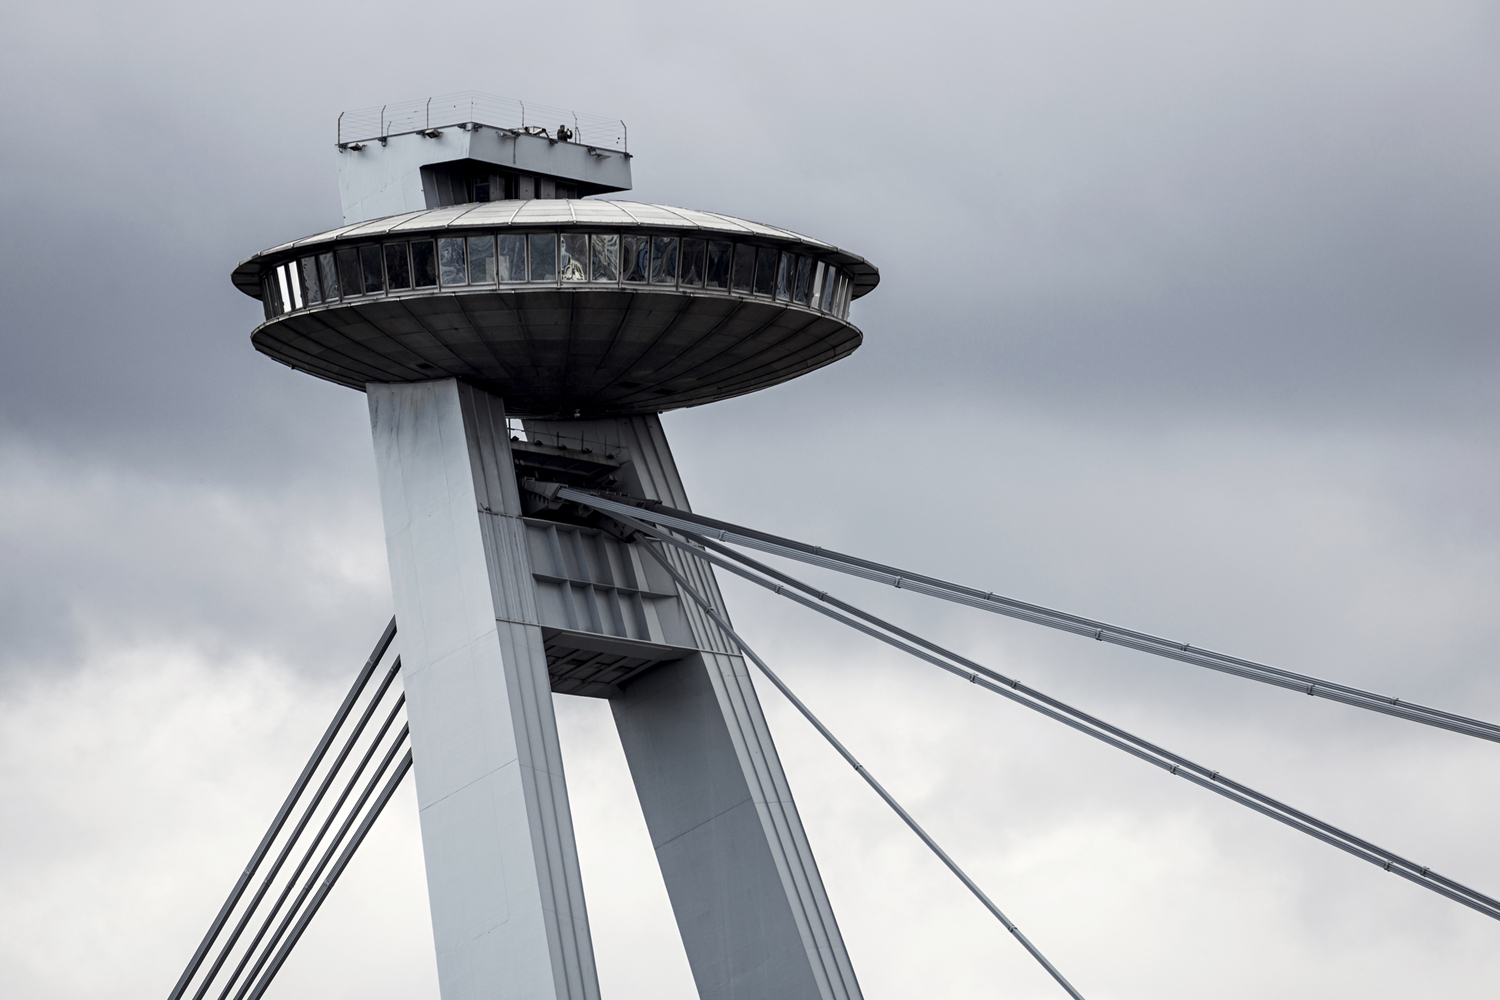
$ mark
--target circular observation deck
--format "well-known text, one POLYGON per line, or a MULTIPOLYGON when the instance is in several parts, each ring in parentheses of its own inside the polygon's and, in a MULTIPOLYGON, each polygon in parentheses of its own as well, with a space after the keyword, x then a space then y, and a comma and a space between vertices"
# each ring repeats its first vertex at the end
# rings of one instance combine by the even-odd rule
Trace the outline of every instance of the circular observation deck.
POLYGON ((859 347, 863 335, 848 322, 849 302, 876 287, 879 272, 863 258, 795 233, 710 213, 628 202, 592 200, 493 201, 426 210, 348 226, 267 250, 241 263, 232 274, 236 287, 264 302, 267 320, 251 334, 255 349, 294 368, 346 386, 458 377, 502 396, 511 415, 572 417, 655 412, 709 402, 769 387, 841 359, 859 347))

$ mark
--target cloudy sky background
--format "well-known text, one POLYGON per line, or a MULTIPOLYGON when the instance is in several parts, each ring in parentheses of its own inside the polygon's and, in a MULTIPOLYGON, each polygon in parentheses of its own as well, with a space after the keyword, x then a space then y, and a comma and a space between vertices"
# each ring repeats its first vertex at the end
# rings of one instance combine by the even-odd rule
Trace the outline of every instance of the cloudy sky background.
MULTIPOLYGON (((249 347, 260 306, 230 287, 232 266, 256 250, 339 224, 332 125, 340 110, 472 88, 628 121, 638 198, 758 219, 852 248, 882 268, 882 285, 853 309, 866 343, 851 360, 783 387, 664 418, 697 510, 1009 594, 1491 720, 1500 719, 1499 354, 1494 333, 1500 300, 1500 6, 1492 3, 596 4, 60 3, 0 10, 0 78, 6 98, 0 181, 0 979, 8 996, 53 1000, 165 996, 391 610, 364 396, 273 365, 249 347)), ((767 596, 725 583, 741 630, 1089 998, 1481 996, 1500 978, 1500 925, 767 596)), ((1500 747, 840 578, 831 590, 1489 894, 1500 892, 1500 747)), ((1060 997, 1060 992, 773 691, 761 693, 867 997, 1060 997)), ((604 997, 613 1000, 695 996, 605 704, 560 697, 558 708, 604 997)), ((414 799, 396 798, 272 990, 282 997, 437 998, 414 799)))

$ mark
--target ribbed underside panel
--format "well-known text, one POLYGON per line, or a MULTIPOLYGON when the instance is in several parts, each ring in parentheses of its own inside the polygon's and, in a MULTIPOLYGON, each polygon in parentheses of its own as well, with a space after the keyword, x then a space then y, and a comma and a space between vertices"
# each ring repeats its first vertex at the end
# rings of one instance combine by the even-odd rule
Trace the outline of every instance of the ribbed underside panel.
POLYGON ((609 289, 428 292, 298 311, 265 323, 251 335, 255 349, 298 369, 361 390, 367 382, 413 382, 454 376, 501 396, 511 416, 592 416, 649 413, 714 401, 774 385, 846 357, 860 345, 863 335, 849 324, 820 313, 782 303, 715 295, 609 289))

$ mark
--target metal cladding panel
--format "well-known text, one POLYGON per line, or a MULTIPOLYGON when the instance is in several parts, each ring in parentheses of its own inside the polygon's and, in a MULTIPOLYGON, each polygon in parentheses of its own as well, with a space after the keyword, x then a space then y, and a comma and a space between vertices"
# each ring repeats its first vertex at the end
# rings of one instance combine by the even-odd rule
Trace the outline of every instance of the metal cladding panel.
POLYGON ((251 335, 255 349, 293 367, 357 389, 371 382, 412 382, 455 376, 503 397, 511 413, 526 416, 652 412, 704 403, 774 385, 849 355, 863 339, 857 328, 831 316, 773 301, 675 291, 611 289, 548 289, 467 291, 374 298, 292 312, 263 324, 251 335))

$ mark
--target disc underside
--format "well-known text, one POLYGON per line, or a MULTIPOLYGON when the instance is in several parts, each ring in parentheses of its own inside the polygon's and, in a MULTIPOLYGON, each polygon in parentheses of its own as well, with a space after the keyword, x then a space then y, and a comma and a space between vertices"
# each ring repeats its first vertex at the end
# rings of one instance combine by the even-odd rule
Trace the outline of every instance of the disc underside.
POLYGON ((368 382, 413 382, 456 376, 501 396, 513 416, 549 416, 646 413, 705 403, 769 387, 848 356, 862 343, 858 329, 828 315, 784 303, 677 291, 540 289, 462 291, 393 296, 288 313, 258 327, 251 336, 255 349, 295 368, 361 390, 368 382))

